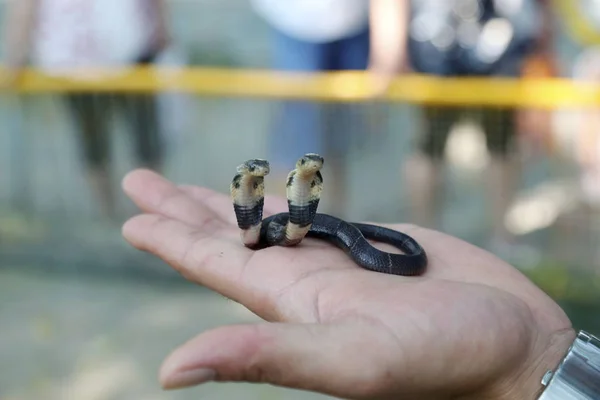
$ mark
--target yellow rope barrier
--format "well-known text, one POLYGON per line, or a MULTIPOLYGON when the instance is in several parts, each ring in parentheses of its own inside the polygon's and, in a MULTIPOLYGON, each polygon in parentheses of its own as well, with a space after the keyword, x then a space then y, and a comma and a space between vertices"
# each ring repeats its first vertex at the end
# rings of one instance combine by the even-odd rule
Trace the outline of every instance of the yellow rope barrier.
MULTIPOLYGON (((45 75, 36 70, 27 70, 17 88, 18 92, 26 94, 31 93, 84 92, 94 91, 105 92, 133 92, 180 91, 204 96, 247 97, 351 102, 356 101, 367 101, 369 97, 369 77, 364 71, 356 71, 309 74, 278 73, 273 71, 217 68, 147 68, 141 67, 117 72, 111 71, 90 71, 96 79, 92 80, 58 78, 45 75)), ((446 78, 412 74, 397 77, 384 100, 394 102, 425 103, 430 104, 529 107, 548 109, 576 107, 600 107, 600 85, 594 82, 579 82, 561 78, 543 79, 482 78, 446 78)))
POLYGON ((583 45, 600 45, 600 27, 596 27, 586 18, 585 14, 586 10, 582 6, 579 0, 553 0, 552 3, 561 19, 565 22, 566 27, 576 41, 583 45))

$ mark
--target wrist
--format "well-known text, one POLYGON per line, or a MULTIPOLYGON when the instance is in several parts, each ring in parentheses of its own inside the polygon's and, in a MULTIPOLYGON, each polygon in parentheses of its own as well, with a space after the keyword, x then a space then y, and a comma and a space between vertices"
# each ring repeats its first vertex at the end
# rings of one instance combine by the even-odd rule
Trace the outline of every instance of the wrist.
POLYGON ((577 334, 573 328, 569 328, 555 333, 547 342, 538 344, 532 354, 534 354, 526 367, 517 377, 509 392, 498 398, 507 399, 529 399, 533 400, 538 399, 544 388, 541 381, 548 370, 555 371, 573 343, 577 334))
POLYGON ((552 400, 575 399, 587 400, 598 399, 600 392, 600 339, 588 332, 584 331, 579 331, 576 338, 565 357, 561 361, 559 366, 554 370, 548 370, 543 379, 544 390, 538 400, 552 400))
POLYGON ((495 383, 489 386, 487 389, 480 391, 476 394, 458 398, 461 400, 512 400, 516 399, 523 400, 537 400, 542 392, 544 388, 542 381, 548 370, 555 371, 567 353, 574 341, 576 334, 575 329, 569 328, 555 333, 546 340, 535 343, 530 353, 530 355, 520 368, 514 368, 503 378, 497 379, 495 383))
POLYGON ((572 328, 569 329, 558 332, 552 339, 548 348, 543 351, 540 361, 533 370, 531 377, 524 386, 523 396, 527 399, 537 399, 545 388, 542 384, 542 380, 548 371, 555 371, 570 349, 578 333, 572 328))

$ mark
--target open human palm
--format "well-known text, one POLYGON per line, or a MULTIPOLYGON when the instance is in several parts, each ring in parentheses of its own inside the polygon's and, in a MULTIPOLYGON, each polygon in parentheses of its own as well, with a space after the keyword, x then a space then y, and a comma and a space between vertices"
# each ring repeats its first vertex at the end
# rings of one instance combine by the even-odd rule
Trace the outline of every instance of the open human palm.
MULTIPOLYGON (((132 246, 160 257, 187 279, 207 287, 242 304, 267 322, 220 327, 201 334, 172 353, 162 366, 160 378, 164 388, 184 387, 208 381, 250 381, 315 391, 345 398, 414 398, 533 399, 545 370, 554 368, 574 337, 570 321, 558 305, 515 269, 488 253, 451 236, 410 225, 385 225, 413 236, 426 250, 429 262, 426 272, 419 277, 403 277, 367 271, 357 266, 342 250, 325 242, 308 238, 295 248, 272 247, 256 251, 243 247, 229 196, 201 187, 176 185, 150 171, 138 170, 126 175, 123 184, 124 190, 143 212, 125 223, 122 234, 132 246)), ((286 199, 266 197, 265 216, 288 210, 286 199)), ((388 251, 393 248, 375 245, 388 251)))

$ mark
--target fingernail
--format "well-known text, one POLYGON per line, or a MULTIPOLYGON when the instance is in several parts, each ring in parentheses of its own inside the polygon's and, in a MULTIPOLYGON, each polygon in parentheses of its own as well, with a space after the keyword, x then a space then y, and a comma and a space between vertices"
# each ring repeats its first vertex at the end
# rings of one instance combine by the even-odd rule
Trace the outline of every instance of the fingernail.
POLYGON ((206 382, 211 381, 215 378, 216 374, 214 370, 203 368, 198 369, 186 370, 185 371, 177 372, 168 377, 163 384, 164 389, 175 389, 198 385, 206 382))

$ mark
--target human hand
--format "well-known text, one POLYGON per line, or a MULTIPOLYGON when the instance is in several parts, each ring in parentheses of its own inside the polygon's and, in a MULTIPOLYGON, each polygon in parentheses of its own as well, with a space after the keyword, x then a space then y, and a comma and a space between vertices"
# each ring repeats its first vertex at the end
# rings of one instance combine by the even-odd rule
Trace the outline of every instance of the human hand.
MULTIPOLYGON (((515 269, 488 253, 451 236, 410 225, 386 225, 411 235, 425 248, 429 259, 428 270, 421 277, 403 277, 371 272, 356 266, 344 252, 322 241, 307 238, 296 248, 273 247, 255 251, 242 246, 230 197, 202 187, 177 186, 152 172, 139 170, 125 176, 123 189, 143 212, 125 223, 122 234, 132 246, 160 257, 186 278, 238 302, 268 322, 250 325, 224 326, 202 333, 173 352, 161 367, 160 380, 165 389, 189 386, 211 380, 259 382, 319 392, 343 398, 412 399, 534 399, 545 371, 556 367, 575 335, 569 320, 559 306, 515 269)), ((284 199, 266 197, 265 216, 288 210, 284 199)))
POLYGON ((389 66, 390 60, 386 63, 378 62, 374 60, 370 60, 367 68, 368 92, 368 97, 374 100, 377 100, 385 97, 388 93, 394 82, 397 77, 413 72, 409 62, 406 58, 402 57, 402 61, 398 63, 398 65, 389 66))
POLYGON ((18 67, 9 67, 4 69, 1 75, 0 80, 0 90, 5 91, 13 91, 17 89, 22 79, 24 72, 22 68, 18 67))
POLYGON ((396 73, 388 72, 382 69, 371 66, 369 66, 367 70, 368 86, 368 92, 367 97, 372 100, 380 100, 386 96, 396 76, 396 73))

